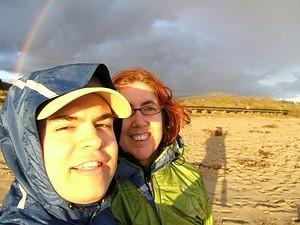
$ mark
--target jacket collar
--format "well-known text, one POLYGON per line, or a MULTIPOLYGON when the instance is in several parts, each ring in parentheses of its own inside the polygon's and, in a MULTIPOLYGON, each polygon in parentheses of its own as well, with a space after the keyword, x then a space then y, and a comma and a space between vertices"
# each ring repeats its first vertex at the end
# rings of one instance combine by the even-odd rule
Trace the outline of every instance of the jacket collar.
POLYGON ((179 156, 182 156, 183 154, 184 145, 183 140, 179 135, 174 142, 168 146, 167 146, 163 149, 161 154, 159 156, 150 167, 151 174, 152 173, 153 173, 165 166, 169 164, 173 161, 179 158, 179 156))

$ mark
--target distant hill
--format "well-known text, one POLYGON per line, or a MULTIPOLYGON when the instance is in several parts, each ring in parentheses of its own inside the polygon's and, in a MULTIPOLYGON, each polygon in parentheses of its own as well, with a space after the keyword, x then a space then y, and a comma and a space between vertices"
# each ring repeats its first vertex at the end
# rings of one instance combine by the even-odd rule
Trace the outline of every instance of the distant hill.
POLYGON ((242 108, 265 109, 289 110, 289 115, 294 116, 300 116, 300 104, 292 102, 286 101, 279 101, 275 100, 270 97, 260 97, 260 98, 245 96, 236 96, 228 94, 220 93, 209 93, 211 94, 196 96, 190 96, 178 97, 178 100, 184 105, 194 106, 213 107, 223 107, 242 108))

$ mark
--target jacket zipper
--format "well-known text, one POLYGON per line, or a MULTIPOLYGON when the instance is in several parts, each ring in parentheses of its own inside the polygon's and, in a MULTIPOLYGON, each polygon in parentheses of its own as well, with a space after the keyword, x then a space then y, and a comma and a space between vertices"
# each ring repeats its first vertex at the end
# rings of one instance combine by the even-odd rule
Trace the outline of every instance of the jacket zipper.
POLYGON ((89 224, 92 224, 92 222, 97 215, 101 210, 101 205, 103 204, 101 204, 103 200, 102 199, 101 203, 98 204, 93 214, 92 215, 90 221, 89 219, 89 224))

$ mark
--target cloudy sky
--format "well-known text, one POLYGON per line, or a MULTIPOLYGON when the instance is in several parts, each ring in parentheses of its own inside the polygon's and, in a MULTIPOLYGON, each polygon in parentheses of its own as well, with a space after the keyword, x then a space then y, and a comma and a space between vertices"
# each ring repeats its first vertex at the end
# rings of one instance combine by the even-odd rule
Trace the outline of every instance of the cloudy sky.
POLYGON ((11 80, 19 73, 24 73, 61 64, 79 62, 99 62, 107 64, 112 74, 124 68, 140 66, 155 72, 163 81, 173 89, 176 95, 195 95, 213 92, 219 92, 243 96, 269 96, 275 98, 300 98, 300 0, 294 0, 131 0, 66 0, 62 1, 48 0, 0 0, 0 79, 11 80))

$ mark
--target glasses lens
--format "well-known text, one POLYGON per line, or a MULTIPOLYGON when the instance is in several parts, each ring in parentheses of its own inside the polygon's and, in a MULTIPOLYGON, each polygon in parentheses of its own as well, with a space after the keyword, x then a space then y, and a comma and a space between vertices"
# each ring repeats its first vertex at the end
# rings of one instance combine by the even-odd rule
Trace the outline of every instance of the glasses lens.
POLYGON ((152 105, 146 105, 141 108, 141 112, 145 115, 153 115, 159 113, 161 110, 161 106, 154 104, 150 104, 152 105))

